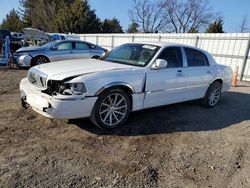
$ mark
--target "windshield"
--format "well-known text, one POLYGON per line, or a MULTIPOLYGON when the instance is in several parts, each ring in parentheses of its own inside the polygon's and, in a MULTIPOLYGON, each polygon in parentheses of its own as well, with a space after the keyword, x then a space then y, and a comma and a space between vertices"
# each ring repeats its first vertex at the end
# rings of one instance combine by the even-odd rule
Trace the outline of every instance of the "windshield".
POLYGON ((48 43, 47 43, 42 46, 42 47, 46 48, 50 48, 54 46, 59 42, 57 41, 53 41, 48 43))
POLYGON ((126 64, 130 65, 139 66, 143 67, 147 65, 159 49, 159 46, 140 44, 124 44, 112 50, 112 51, 102 58, 103 60, 112 62, 117 63, 126 64))

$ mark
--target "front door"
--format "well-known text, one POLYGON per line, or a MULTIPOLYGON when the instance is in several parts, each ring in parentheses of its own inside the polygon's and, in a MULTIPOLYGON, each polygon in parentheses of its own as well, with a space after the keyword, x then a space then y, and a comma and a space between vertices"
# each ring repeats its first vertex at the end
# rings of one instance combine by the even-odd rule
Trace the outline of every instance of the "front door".
POLYGON ((146 78, 146 91, 144 103, 144 108, 148 108, 158 106, 170 104, 182 101, 186 86, 185 81, 186 80, 185 69, 183 66, 183 55, 179 47, 168 47, 162 51, 157 59, 162 59, 167 60, 168 64, 167 68, 162 69, 158 70, 148 70, 146 78))
POLYGON ((48 53, 49 53, 50 60, 53 61, 58 61, 72 59, 73 57, 73 43, 71 42, 62 42, 58 44, 55 49, 51 49, 48 53))

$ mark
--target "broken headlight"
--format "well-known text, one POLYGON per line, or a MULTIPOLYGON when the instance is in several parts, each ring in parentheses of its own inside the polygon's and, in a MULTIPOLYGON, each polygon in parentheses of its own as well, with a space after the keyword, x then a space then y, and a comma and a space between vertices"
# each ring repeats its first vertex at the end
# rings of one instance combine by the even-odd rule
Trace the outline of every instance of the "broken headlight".
POLYGON ((87 90, 84 84, 85 83, 69 83, 68 82, 64 83, 64 84, 60 86, 59 91, 61 94, 66 95, 82 95, 82 94, 87 92, 87 90))

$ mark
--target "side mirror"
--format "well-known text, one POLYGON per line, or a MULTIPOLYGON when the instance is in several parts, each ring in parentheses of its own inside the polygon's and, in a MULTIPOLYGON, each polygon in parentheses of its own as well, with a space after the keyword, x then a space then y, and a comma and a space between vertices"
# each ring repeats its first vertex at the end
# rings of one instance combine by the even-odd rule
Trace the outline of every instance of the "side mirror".
POLYGON ((152 68, 154 70, 165 69, 167 67, 168 63, 166 60, 162 59, 158 59, 153 63, 152 68))
POLYGON ((58 48, 58 46, 53 46, 52 45, 51 50, 57 50, 58 48))

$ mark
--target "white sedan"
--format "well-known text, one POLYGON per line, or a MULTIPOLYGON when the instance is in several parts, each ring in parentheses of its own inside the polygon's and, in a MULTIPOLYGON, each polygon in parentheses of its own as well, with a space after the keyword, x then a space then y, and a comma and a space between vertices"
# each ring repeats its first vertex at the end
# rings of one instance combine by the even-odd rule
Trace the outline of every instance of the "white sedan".
POLYGON ((207 52, 203 50, 189 46, 169 43, 146 42, 142 43, 131 43, 122 45, 114 49, 100 60, 88 59, 63 61, 35 66, 29 70, 28 76, 21 81, 20 86, 22 104, 24 107, 31 106, 34 110, 43 115, 50 118, 65 119, 74 119, 78 118, 89 117, 94 124, 101 128, 109 129, 117 127, 123 124, 128 117, 130 112, 165 105, 198 99, 201 99, 202 104, 207 107, 213 107, 218 103, 222 92, 227 91, 230 87, 232 71, 230 67, 223 65, 217 64, 211 55, 207 52))

